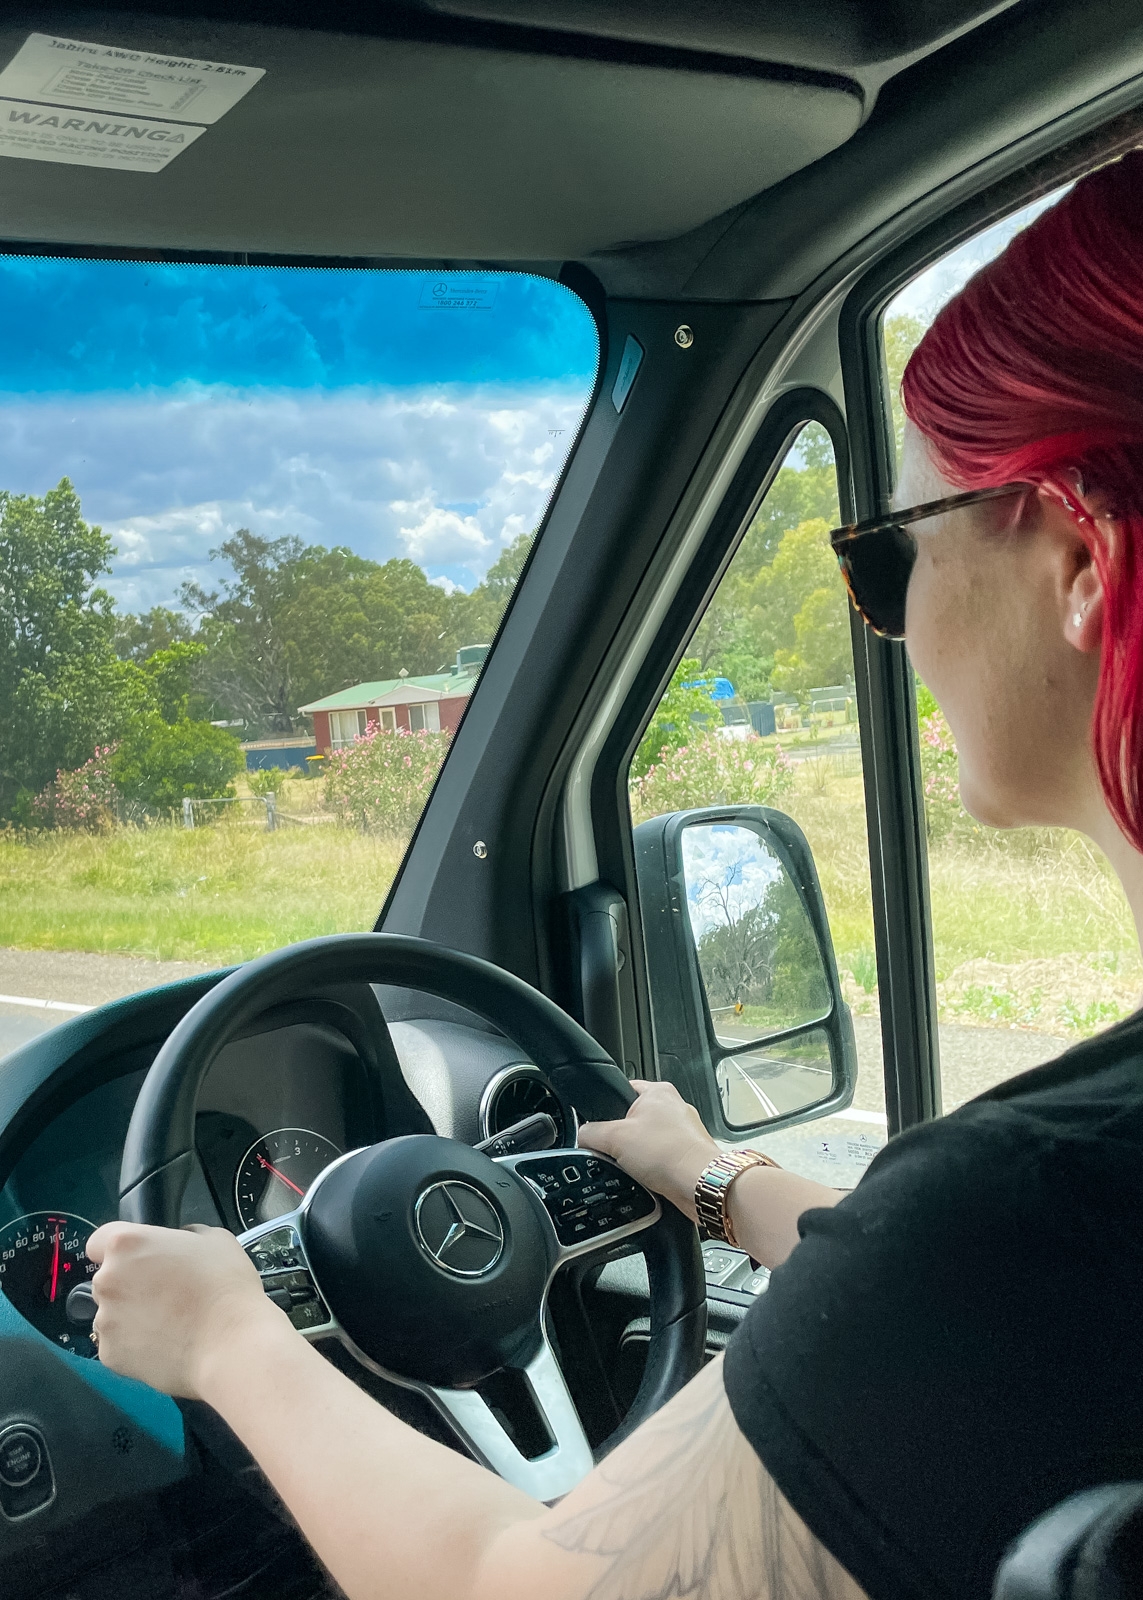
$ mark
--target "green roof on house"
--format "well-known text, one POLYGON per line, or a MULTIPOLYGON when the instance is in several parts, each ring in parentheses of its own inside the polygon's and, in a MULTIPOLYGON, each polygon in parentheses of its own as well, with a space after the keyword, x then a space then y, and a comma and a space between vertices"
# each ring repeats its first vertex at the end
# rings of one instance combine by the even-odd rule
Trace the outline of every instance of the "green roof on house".
POLYGON ((302 714, 311 714, 317 711, 334 711, 364 707, 400 689, 426 689, 437 695, 447 695, 452 690, 466 695, 471 692, 477 674, 475 670, 467 673, 450 672, 423 676, 411 676, 355 685, 299 708, 302 714))

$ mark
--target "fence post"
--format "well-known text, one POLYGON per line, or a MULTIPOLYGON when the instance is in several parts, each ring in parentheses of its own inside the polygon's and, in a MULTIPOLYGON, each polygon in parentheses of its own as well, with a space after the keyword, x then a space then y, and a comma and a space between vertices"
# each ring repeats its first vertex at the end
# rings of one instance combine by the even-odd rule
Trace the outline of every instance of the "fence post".
POLYGON ((184 829, 194 829, 193 800, 188 797, 184 797, 182 801, 182 816, 184 829))
POLYGON ((272 792, 264 797, 264 802, 266 810, 267 826, 267 831, 275 831, 277 826, 276 811, 276 797, 272 792))

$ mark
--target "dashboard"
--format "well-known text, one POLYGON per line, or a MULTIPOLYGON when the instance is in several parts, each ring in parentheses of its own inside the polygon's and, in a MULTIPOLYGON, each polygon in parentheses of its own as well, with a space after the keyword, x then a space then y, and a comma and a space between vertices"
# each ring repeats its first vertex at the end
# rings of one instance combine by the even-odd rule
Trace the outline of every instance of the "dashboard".
MULTIPOLYGON (((184 1197, 181 1221, 226 1227, 237 1234, 294 1210, 320 1172, 345 1151, 411 1129, 407 1117, 379 1116, 370 1102, 369 1071, 360 1040, 320 1015, 267 1026, 227 1045, 212 1064, 198 1096, 195 1166, 184 1197)), ((141 1065, 70 1099, 20 1152, 0 1190, 0 1291, 25 1320, 67 1354, 89 1360, 96 1352, 89 1334, 91 1302, 72 1292, 95 1272, 85 1253, 93 1229, 117 1216, 119 1167, 130 1117, 147 1069, 141 1065)), ((389 1035, 418 1107, 431 1106, 435 1116, 423 1115, 422 1131, 438 1130, 473 1142, 540 1108, 555 1115, 561 1134, 575 1126, 545 1077, 502 1037, 444 1017, 393 1022, 389 1035)), ((358 996, 354 1016, 382 1021, 369 993, 358 996)))

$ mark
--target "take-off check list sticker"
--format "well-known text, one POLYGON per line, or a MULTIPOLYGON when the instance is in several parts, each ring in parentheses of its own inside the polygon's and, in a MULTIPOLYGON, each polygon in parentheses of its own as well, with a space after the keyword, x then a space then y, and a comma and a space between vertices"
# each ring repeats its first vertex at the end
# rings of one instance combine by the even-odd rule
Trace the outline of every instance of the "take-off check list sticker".
POLYGON ((146 172, 159 171, 230 109, 264 76, 264 69, 187 58, 32 33, 0 76, 0 156, 146 172), (80 116, 76 112, 104 112, 104 116, 80 116))

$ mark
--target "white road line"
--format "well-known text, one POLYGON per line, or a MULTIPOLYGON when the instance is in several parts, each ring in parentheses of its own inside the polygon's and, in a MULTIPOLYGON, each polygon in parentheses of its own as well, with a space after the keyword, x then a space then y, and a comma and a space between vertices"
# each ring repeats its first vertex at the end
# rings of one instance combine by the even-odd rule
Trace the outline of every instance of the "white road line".
POLYGON ((95 1008, 90 1006, 36 998, 5 995, 0 994, 0 1005, 49 1010, 73 1014, 85 1013, 95 1008))

